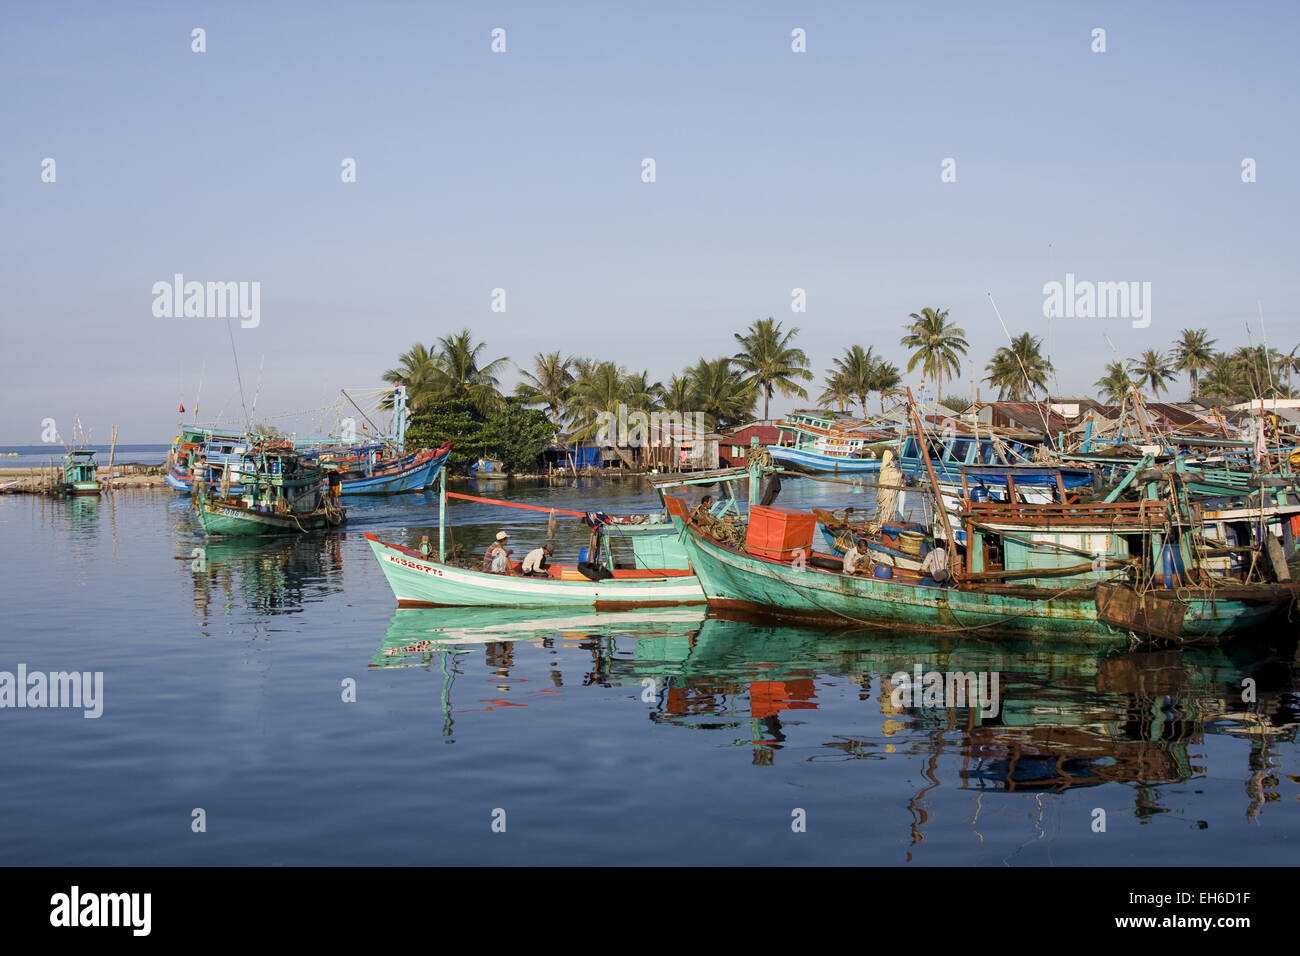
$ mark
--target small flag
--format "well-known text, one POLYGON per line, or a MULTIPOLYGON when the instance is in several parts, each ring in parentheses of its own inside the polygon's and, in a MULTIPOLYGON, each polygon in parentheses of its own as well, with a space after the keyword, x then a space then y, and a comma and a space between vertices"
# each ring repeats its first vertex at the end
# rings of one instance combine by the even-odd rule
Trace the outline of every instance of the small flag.
POLYGON ((185 411, 183 404, 182 403, 179 407, 178 413, 183 414, 185 411))

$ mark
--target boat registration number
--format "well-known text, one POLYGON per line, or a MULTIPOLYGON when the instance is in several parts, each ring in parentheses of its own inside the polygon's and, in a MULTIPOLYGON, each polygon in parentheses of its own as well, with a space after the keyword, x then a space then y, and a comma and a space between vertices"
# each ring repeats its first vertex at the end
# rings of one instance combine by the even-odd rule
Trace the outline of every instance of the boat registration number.
POLYGON ((402 557, 391 555, 387 555, 389 561, 409 568, 438 576, 442 576, 442 571, 436 568, 420 564, 402 557))

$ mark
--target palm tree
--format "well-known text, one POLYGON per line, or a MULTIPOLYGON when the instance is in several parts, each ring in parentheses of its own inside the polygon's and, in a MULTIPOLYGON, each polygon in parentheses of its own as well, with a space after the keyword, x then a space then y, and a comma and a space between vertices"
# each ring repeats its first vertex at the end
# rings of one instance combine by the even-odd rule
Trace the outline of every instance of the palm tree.
POLYGON ((467 398, 482 412, 494 407, 500 402, 498 375, 510 361, 503 357, 480 365, 480 355, 486 347, 485 343, 475 344, 469 328, 460 332, 439 339, 433 383, 433 389, 438 398, 467 398))
POLYGON ((687 414, 692 411, 693 401, 693 393, 689 374, 671 376, 667 384, 660 387, 658 395, 658 402, 666 411, 687 414))
MULTIPOLYGON (((437 355, 421 343, 415 343, 407 352, 400 356, 398 366, 383 373, 382 377, 385 381, 396 384, 406 384, 408 392, 408 401, 412 411, 420 410, 436 397, 433 394, 433 383, 437 365, 437 355)), ((384 407, 391 407, 391 397, 386 399, 384 407)))
POLYGON ((837 380, 837 384, 846 389, 860 404, 863 418, 867 418, 866 401, 871 391, 875 390, 876 371, 881 360, 874 355, 871 346, 864 350, 859 344, 847 348, 843 357, 834 359, 834 371, 828 374, 827 381, 829 385, 833 377, 837 380))
POLYGON ((1156 349, 1146 349, 1139 359, 1129 360, 1130 371, 1136 373, 1136 379, 1138 383, 1149 385, 1153 396, 1157 398, 1168 382, 1177 376, 1167 357, 1156 349))
POLYGON ((758 394, 759 385, 753 375, 744 376, 741 369, 732 367, 732 358, 722 357, 714 360, 702 359, 686 372, 692 385, 693 399, 696 410, 704 414, 714 428, 740 423, 752 417, 758 394))
POLYGON ((1041 340, 1027 332, 1012 339, 1010 347, 999 347, 985 369, 989 374, 985 379, 990 385, 999 388, 999 400, 1026 401, 1039 389, 1047 390, 1047 380, 1053 369, 1052 363, 1041 354, 1041 340))
POLYGON ((1248 391, 1245 387, 1245 380, 1240 374, 1238 364, 1230 354, 1216 351, 1211 357, 1199 382, 1199 389, 1206 397, 1223 401, 1234 402, 1248 396, 1248 391))
POLYGON ((522 399, 525 405, 541 405, 547 408, 553 424, 558 424, 561 410, 567 401, 575 380, 572 369, 575 360, 571 357, 564 357, 558 352, 535 354, 532 371, 521 370, 522 380, 516 388, 516 395, 522 399))
POLYGON ((1207 329, 1183 329, 1172 353, 1174 369, 1188 372, 1191 388, 1191 395, 1195 396, 1199 390, 1199 373, 1209 368, 1214 354, 1213 346, 1216 340, 1209 339, 1207 329))
POLYGON ((602 413, 617 415, 618 405, 625 397, 624 382, 625 370, 610 361, 598 362, 592 361, 587 363, 583 374, 578 377, 572 389, 568 409, 570 425, 574 427, 577 434, 584 435, 595 427, 602 413))
POLYGON ((879 396, 882 415, 884 411, 884 405, 886 397, 893 397, 904 393, 899 387, 902 381, 900 370, 893 363, 881 360, 877 363, 874 369, 872 384, 872 390, 878 392, 879 396))
POLYGON ((652 411, 659 405, 659 397, 663 390, 662 383, 649 381, 647 372, 643 371, 635 374, 624 374, 622 386, 624 404, 631 410, 652 411))
POLYGON ((837 411, 844 412, 855 400, 855 391, 848 383, 843 375, 838 373, 829 373, 825 379, 826 387, 817 399, 818 405, 828 408, 834 406, 837 411))
POLYGON ((1131 378, 1121 362, 1115 361, 1108 364, 1104 375, 1095 384, 1102 396, 1108 404, 1119 404, 1124 401, 1133 385, 1131 378))
POLYGON ((968 347, 964 330, 948 323, 948 309, 938 310, 926 307, 919 313, 912 313, 908 316, 913 320, 908 332, 901 340, 901 345, 914 350, 906 370, 911 373, 920 363, 924 375, 936 381, 937 397, 942 399, 942 380, 946 373, 951 379, 960 374, 961 364, 958 355, 966 355, 968 347))
POLYGON ((807 398, 807 393, 795 380, 811 381, 813 377, 808 359, 802 350, 793 347, 789 344, 800 329, 796 327, 783 334, 780 323, 770 317, 753 322, 744 337, 735 332, 734 336, 743 348, 733 359, 739 369, 749 374, 747 381, 762 389, 764 398, 763 417, 766 421, 769 416, 769 402, 776 389, 785 397, 807 398))

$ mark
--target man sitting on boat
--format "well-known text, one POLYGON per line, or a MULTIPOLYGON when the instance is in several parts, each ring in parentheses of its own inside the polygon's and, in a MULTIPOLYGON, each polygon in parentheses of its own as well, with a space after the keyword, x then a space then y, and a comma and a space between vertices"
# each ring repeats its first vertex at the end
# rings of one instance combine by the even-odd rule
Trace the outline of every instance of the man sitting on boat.
POLYGON ((503 530, 497 533, 494 543, 487 549, 483 562, 482 571, 498 574, 510 574, 509 556, 512 552, 506 548, 508 541, 508 534, 503 530))
POLYGON ((871 557, 867 542, 863 539, 855 539, 843 558, 843 573, 851 575, 860 573, 869 567, 871 563, 871 557))
POLYGON ((546 577, 552 549, 549 545, 544 545, 531 551, 526 556, 522 565, 522 573, 526 576, 533 576, 546 577))

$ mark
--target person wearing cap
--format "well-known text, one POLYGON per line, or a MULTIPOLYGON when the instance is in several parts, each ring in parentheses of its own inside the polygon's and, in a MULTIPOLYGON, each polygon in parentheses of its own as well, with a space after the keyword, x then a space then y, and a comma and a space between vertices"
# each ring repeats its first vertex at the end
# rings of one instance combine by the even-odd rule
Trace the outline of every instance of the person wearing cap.
POLYGON ((508 534, 503 530, 496 534, 494 543, 488 548, 484 556, 482 571, 493 573, 509 573, 509 561, 508 557, 510 553, 506 546, 508 542, 508 534))

